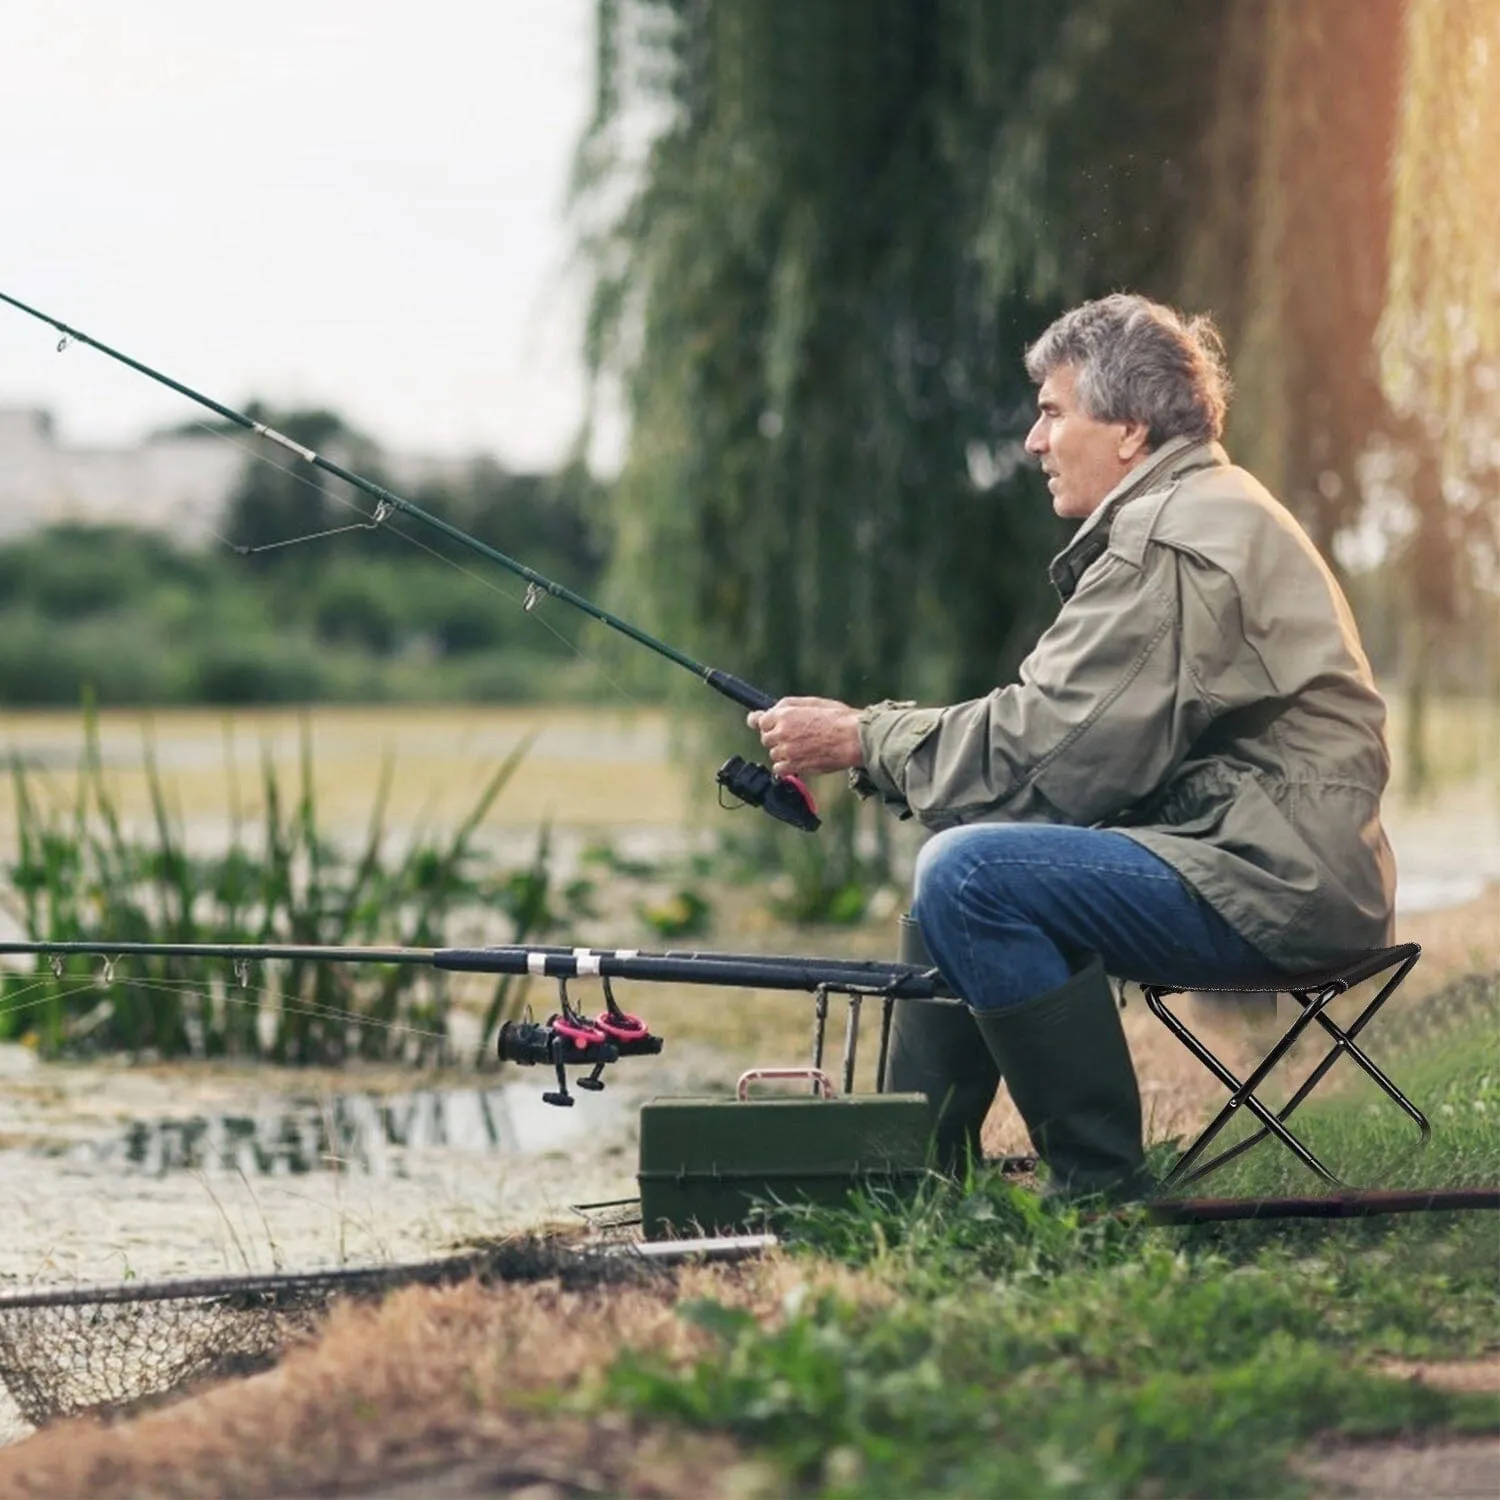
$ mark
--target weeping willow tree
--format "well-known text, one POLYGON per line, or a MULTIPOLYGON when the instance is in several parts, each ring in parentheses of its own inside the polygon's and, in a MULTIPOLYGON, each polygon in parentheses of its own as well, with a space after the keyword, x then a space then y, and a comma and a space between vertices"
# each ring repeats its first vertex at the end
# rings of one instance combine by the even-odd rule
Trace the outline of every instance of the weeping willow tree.
POLYGON ((1230 450, 1290 503, 1332 560, 1366 518, 1366 457, 1382 444, 1403 456, 1414 525, 1406 555, 1418 612, 1455 599, 1454 565, 1489 506, 1477 454, 1494 456, 1495 320, 1497 21, 1492 0, 827 0, 600 0, 597 114, 579 152, 578 194, 597 280, 588 356, 596 373, 620 379, 629 409, 632 442, 612 501, 616 596, 696 652, 776 689, 846 697, 965 698, 1005 678, 1052 608, 1041 564, 1062 538, 1019 445, 1032 410, 1020 350, 1065 304, 1123 286, 1217 314, 1241 388, 1231 419, 1230 450))
POLYGON ((1437 658, 1467 624, 1479 646, 1495 618, 1479 579, 1496 557, 1496 244, 1500 242, 1500 113, 1500 6, 1489 0, 1230 0, 1208 159, 1206 210, 1196 222, 1183 293, 1186 302, 1215 307, 1227 335, 1240 390, 1228 433, 1232 451, 1293 506, 1336 567, 1346 542, 1358 541, 1367 558, 1394 542, 1399 587, 1384 606, 1386 636, 1398 638, 1405 686, 1409 790, 1426 781, 1425 703, 1437 658))
POLYGON ((1458 475, 1478 466, 1473 441, 1496 438, 1495 372, 1500 363, 1500 4, 1495 0, 1409 0, 1407 58, 1395 168, 1388 304, 1382 339, 1385 378, 1395 407, 1432 425, 1444 443, 1446 468, 1458 475), (1476 435, 1476 417, 1485 425, 1476 435))
POLYGON ((1213 307, 1227 338, 1238 387, 1227 439, 1232 452, 1298 514, 1325 555, 1337 562, 1336 539, 1359 520, 1362 504, 1358 467, 1372 434, 1388 424, 1375 339, 1386 294, 1390 159, 1394 141, 1401 48, 1402 0, 1229 0, 1209 142, 1203 209, 1195 221, 1182 294, 1189 305, 1213 307))
POLYGON ((1386 393, 1404 425, 1413 455, 1400 524, 1406 594, 1407 760, 1410 791, 1423 791, 1428 778, 1425 738, 1426 702, 1436 657, 1456 627, 1467 627, 1487 651, 1492 691, 1500 690, 1495 636, 1500 622, 1500 253, 1500 4, 1493 0, 1409 0, 1406 62, 1394 175, 1388 298, 1380 340, 1386 393))
MULTIPOLYGON (((1220 0, 820 0, 799 6, 751 0, 599 0, 598 111, 579 153, 578 196, 597 282, 588 353, 594 370, 622 380, 632 425, 629 455, 612 497, 615 597, 700 654, 771 688, 848 698, 969 696, 1002 681, 1051 609, 1043 564, 1062 538, 1019 446, 1034 404, 1018 358, 1024 344, 1067 302, 1125 284, 1166 296, 1177 287, 1222 23, 1220 0)), ((847 855, 852 810, 838 813, 846 836, 824 845, 847 855)))

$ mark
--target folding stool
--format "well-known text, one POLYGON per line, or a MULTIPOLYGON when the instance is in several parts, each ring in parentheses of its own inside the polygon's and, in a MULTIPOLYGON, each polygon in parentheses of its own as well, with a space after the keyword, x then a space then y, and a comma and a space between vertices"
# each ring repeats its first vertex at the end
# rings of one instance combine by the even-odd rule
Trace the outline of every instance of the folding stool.
POLYGON ((1198 1180, 1273 1135, 1320 1178, 1339 1187, 1342 1183, 1285 1124, 1341 1055, 1348 1055, 1418 1125, 1421 1145, 1431 1136, 1429 1121, 1354 1041, 1409 973, 1420 956, 1420 945, 1410 943, 1370 952, 1344 966, 1297 976, 1284 975, 1233 985, 1142 984, 1147 1006, 1230 1091, 1230 1100, 1183 1153, 1161 1184, 1167 1189, 1198 1180), (1245 1080, 1238 1079, 1164 1003, 1164 996, 1189 990, 1211 993, 1270 991, 1291 996, 1301 1008, 1292 1023, 1245 1080), (1313 1023, 1334 1040, 1330 1050, 1281 1109, 1273 1112, 1255 1093, 1302 1034, 1313 1023), (1395 970, 1346 1031, 1326 1013, 1330 1002, 1345 991, 1388 970, 1395 970), (1261 1129, 1197 1166, 1198 1159, 1243 1106, 1260 1121, 1261 1129))

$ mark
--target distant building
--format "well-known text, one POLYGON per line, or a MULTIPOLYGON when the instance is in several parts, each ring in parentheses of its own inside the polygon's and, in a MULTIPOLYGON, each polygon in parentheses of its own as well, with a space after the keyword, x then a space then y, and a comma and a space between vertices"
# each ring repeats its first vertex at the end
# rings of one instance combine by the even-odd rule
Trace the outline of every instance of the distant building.
POLYGON ((43 525, 71 522, 136 524, 172 534, 190 546, 208 541, 248 459, 245 451, 212 436, 155 436, 129 448, 70 447, 59 444, 49 413, 40 410, 0 409, 0 541, 43 525))
MULTIPOLYGON (((136 525, 168 533, 186 546, 201 546, 215 539, 226 505, 251 457, 246 445, 255 439, 178 433, 148 437, 130 448, 75 447, 59 443, 50 414, 38 409, 0 408, 0 542, 40 527, 69 522, 136 525)), ((461 480, 471 460, 412 456, 382 456, 382 466, 388 481, 398 487, 461 480)))

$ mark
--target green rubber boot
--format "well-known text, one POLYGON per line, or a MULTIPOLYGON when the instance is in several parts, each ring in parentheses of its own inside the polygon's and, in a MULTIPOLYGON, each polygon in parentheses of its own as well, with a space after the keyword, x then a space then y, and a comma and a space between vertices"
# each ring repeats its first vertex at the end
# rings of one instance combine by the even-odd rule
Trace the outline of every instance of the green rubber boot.
POLYGON ((1114 997, 1098 959, 1058 988, 1016 1006, 974 1013, 975 1021, 1027 1127, 1037 1154, 1051 1171, 1047 1194, 1072 1198, 1103 1196, 1117 1202, 1143 1198, 1152 1186, 1144 1164, 1140 1094, 1114 997))
MULTIPOLYGON (((962 1171, 968 1160, 981 1160, 980 1131, 998 1088, 999 1072, 972 1013, 964 1006, 916 1001, 898 1001, 894 1008, 884 1084, 886 1091, 924 1093, 934 1114, 934 1156, 937 1169, 950 1173, 962 1171)), ((914 919, 902 915, 899 961, 917 964, 933 964, 914 919)))

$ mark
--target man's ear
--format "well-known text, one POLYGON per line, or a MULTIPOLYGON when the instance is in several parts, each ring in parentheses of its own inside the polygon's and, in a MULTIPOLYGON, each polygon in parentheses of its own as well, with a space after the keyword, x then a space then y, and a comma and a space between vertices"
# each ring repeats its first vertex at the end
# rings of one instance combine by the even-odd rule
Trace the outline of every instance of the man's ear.
POLYGON ((1124 462, 1131 462, 1147 453, 1148 424, 1141 422, 1122 424, 1122 432, 1118 447, 1118 456, 1124 462))

